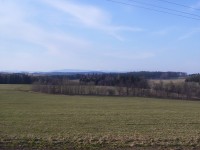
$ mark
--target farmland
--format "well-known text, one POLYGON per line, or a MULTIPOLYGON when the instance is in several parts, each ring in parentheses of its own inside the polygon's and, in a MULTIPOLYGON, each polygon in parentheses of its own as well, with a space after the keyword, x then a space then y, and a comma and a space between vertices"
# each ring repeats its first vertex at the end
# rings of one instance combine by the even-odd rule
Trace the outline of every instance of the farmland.
POLYGON ((30 85, 0 85, 0 149, 24 148, 47 149, 57 148, 62 149, 95 149, 136 148, 136 149, 155 148, 161 149, 168 148, 181 148, 186 149, 199 148, 200 144, 200 102, 175 100, 169 100, 145 98, 131 97, 115 97, 93 96, 76 96, 54 95, 30 92, 30 85))

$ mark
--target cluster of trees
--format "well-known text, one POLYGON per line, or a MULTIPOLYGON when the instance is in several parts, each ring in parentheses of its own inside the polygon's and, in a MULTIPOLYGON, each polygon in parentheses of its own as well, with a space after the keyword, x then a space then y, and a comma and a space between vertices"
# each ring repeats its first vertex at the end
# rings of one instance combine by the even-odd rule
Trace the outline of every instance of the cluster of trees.
POLYGON ((66 80, 61 84, 45 84, 35 83, 33 86, 33 91, 46 93, 53 94, 77 95, 93 95, 114 96, 128 96, 149 97, 165 98, 178 99, 191 99, 200 100, 200 85, 197 83, 191 82, 187 82, 175 83, 173 82, 165 83, 161 81, 157 83, 158 82, 150 83, 148 88, 134 86, 134 83, 132 86, 128 85, 118 86, 97 86, 93 84, 80 84, 80 82, 68 80, 66 80))
POLYGON ((170 79, 183 78, 187 77, 187 73, 183 72, 159 72, 161 71, 153 72, 145 71, 141 71, 139 72, 130 72, 129 74, 139 77, 141 77, 147 79, 170 79))
POLYGON ((200 85, 198 83, 190 82, 173 82, 165 83, 161 81, 158 83, 152 83, 151 87, 151 91, 152 97, 168 98, 185 99, 191 99, 200 100, 200 85))
POLYGON ((134 75, 128 74, 94 74, 92 75, 82 75, 79 80, 71 80, 64 78, 66 79, 58 80, 56 83, 56 80, 52 80, 49 82, 42 82, 42 80, 39 81, 34 84, 33 89, 34 91, 38 91, 47 93, 58 94, 79 95, 113 95, 118 96, 116 95, 124 96, 124 95, 128 96, 135 95, 140 96, 144 95, 144 91, 150 88, 147 80, 143 78, 132 76, 134 75))
POLYGON ((36 83, 34 85, 33 83, 32 90, 36 92, 41 92, 51 94, 56 94, 73 95, 116 95, 115 92, 115 88, 113 87, 106 87, 90 85, 82 85, 75 83, 71 84, 73 83, 68 82, 67 84, 53 85, 48 85, 50 84, 44 85, 36 83))
POLYGON ((135 76, 130 73, 122 74, 98 74, 82 75, 79 80, 72 80, 65 78, 60 78, 60 80, 56 79, 43 82, 42 80, 34 84, 33 89, 34 91, 55 94, 78 95, 100 95, 121 96, 132 96, 153 97, 164 98, 187 99, 200 99, 200 84, 193 82, 163 82, 162 80, 159 82, 150 82, 146 79, 141 77, 135 76))
POLYGON ((32 84, 36 82, 40 82, 42 84, 56 84, 64 82, 62 81, 68 79, 72 80, 76 79, 80 79, 82 75, 78 74, 72 75, 57 75, 53 76, 41 75, 36 75, 20 73, 0 73, 0 84, 32 84))
POLYGON ((195 82, 200 84, 200 74, 192 74, 194 75, 189 75, 191 76, 187 77, 186 82, 195 82))
POLYGON ((80 81, 81 84, 86 84, 86 85, 90 84, 98 86, 112 86, 129 87, 142 88, 147 89, 149 88, 147 79, 137 76, 133 75, 130 73, 122 73, 120 74, 99 74, 87 75, 81 76, 80 81))

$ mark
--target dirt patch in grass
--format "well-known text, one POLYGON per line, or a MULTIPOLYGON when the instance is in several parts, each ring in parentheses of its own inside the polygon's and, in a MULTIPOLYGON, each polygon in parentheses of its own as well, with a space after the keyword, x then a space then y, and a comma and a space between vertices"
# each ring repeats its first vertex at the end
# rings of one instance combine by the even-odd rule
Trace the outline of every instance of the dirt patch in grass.
POLYGON ((188 141, 186 141, 182 139, 177 138, 173 139, 141 139, 141 137, 117 137, 107 136, 105 137, 77 137, 61 139, 52 139, 54 138, 46 139, 42 139, 34 138, 30 139, 26 138, 21 139, 13 138, 1 139, 0 144, 0 148, 1 150, 16 149, 22 150, 35 149, 39 150, 60 149, 74 149, 89 150, 87 149, 94 150, 100 149, 107 150, 119 150, 123 149, 132 150, 143 150, 147 149, 150 150, 157 149, 162 150, 164 149, 169 150, 167 149, 174 150, 188 150, 192 149, 196 150, 200 149, 200 138, 194 138, 188 141))

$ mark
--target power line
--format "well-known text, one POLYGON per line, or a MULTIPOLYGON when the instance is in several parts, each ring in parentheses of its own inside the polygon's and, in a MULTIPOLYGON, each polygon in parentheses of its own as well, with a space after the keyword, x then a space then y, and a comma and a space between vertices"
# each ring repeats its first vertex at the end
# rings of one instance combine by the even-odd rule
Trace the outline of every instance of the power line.
POLYGON ((144 9, 153 11, 163 13, 172 15, 181 17, 191 19, 200 21, 200 18, 196 18, 183 15, 173 13, 165 11, 155 9, 143 6, 132 4, 119 1, 113 0, 106 0, 108 1, 119 4, 124 5, 135 7, 142 8, 144 9))
POLYGON ((150 6, 157 8, 168 10, 180 13, 185 14, 192 16, 200 17, 200 15, 190 13, 186 12, 173 9, 160 6, 151 4, 149 3, 144 2, 140 2, 136 0, 128 0, 134 2, 135 3, 142 4, 150 6))
POLYGON ((159 1, 171 4, 183 7, 188 8, 195 10, 196 10, 200 11, 200 9, 189 6, 177 3, 166 0, 156 0, 159 1))

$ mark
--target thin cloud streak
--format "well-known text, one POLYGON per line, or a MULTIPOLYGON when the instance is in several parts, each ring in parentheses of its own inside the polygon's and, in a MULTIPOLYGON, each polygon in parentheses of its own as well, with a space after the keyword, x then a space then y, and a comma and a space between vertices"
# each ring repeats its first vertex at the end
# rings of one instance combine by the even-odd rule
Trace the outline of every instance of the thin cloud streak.
POLYGON ((21 7, 15 3, 4 2, 0 7, 0 15, 1 19, 0 24, 0 31, 1 35, 8 39, 19 40, 43 47, 43 49, 48 51, 51 54, 59 54, 61 50, 66 50, 66 47, 69 47, 74 50, 77 49, 81 49, 90 47, 90 43, 88 41, 62 33, 58 31, 57 32, 49 31, 45 29, 41 26, 33 24, 28 21, 29 16, 23 11, 23 7, 21 7))
POLYGON ((120 26, 112 25, 112 19, 110 15, 106 12, 97 7, 90 5, 85 5, 74 3, 68 2, 70 1, 56 0, 58 1, 50 0, 45 0, 44 2, 52 7, 68 14, 73 17, 76 21, 87 27, 103 31, 108 34, 114 37, 119 40, 124 40, 119 33, 122 31, 126 31, 137 32, 143 31, 143 29, 141 28, 137 28, 124 26, 120 26))
POLYGON ((200 1, 197 2, 197 3, 191 6, 191 8, 195 8, 191 10, 200 9, 200 1))
POLYGON ((132 53, 122 52, 118 52, 114 53, 106 53, 103 55, 110 57, 119 59, 132 60, 142 60, 151 58, 155 57, 155 54, 150 52, 137 52, 133 53, 132 51, 132 53))
POLYGON ((200 32, 200 28, 196 28, 191 31, 185 34, 178 38, 178 40, 181 40, 179 41, 184 40, 191 38, 197 34, 199 34, 200 32))
POLYGON ((158 31, 152 32, 152 35, 159 36, 165 36, 169 34, 172 30, 173 29, 168 29, 170 28, 166 29, 163 29, 158 31))

